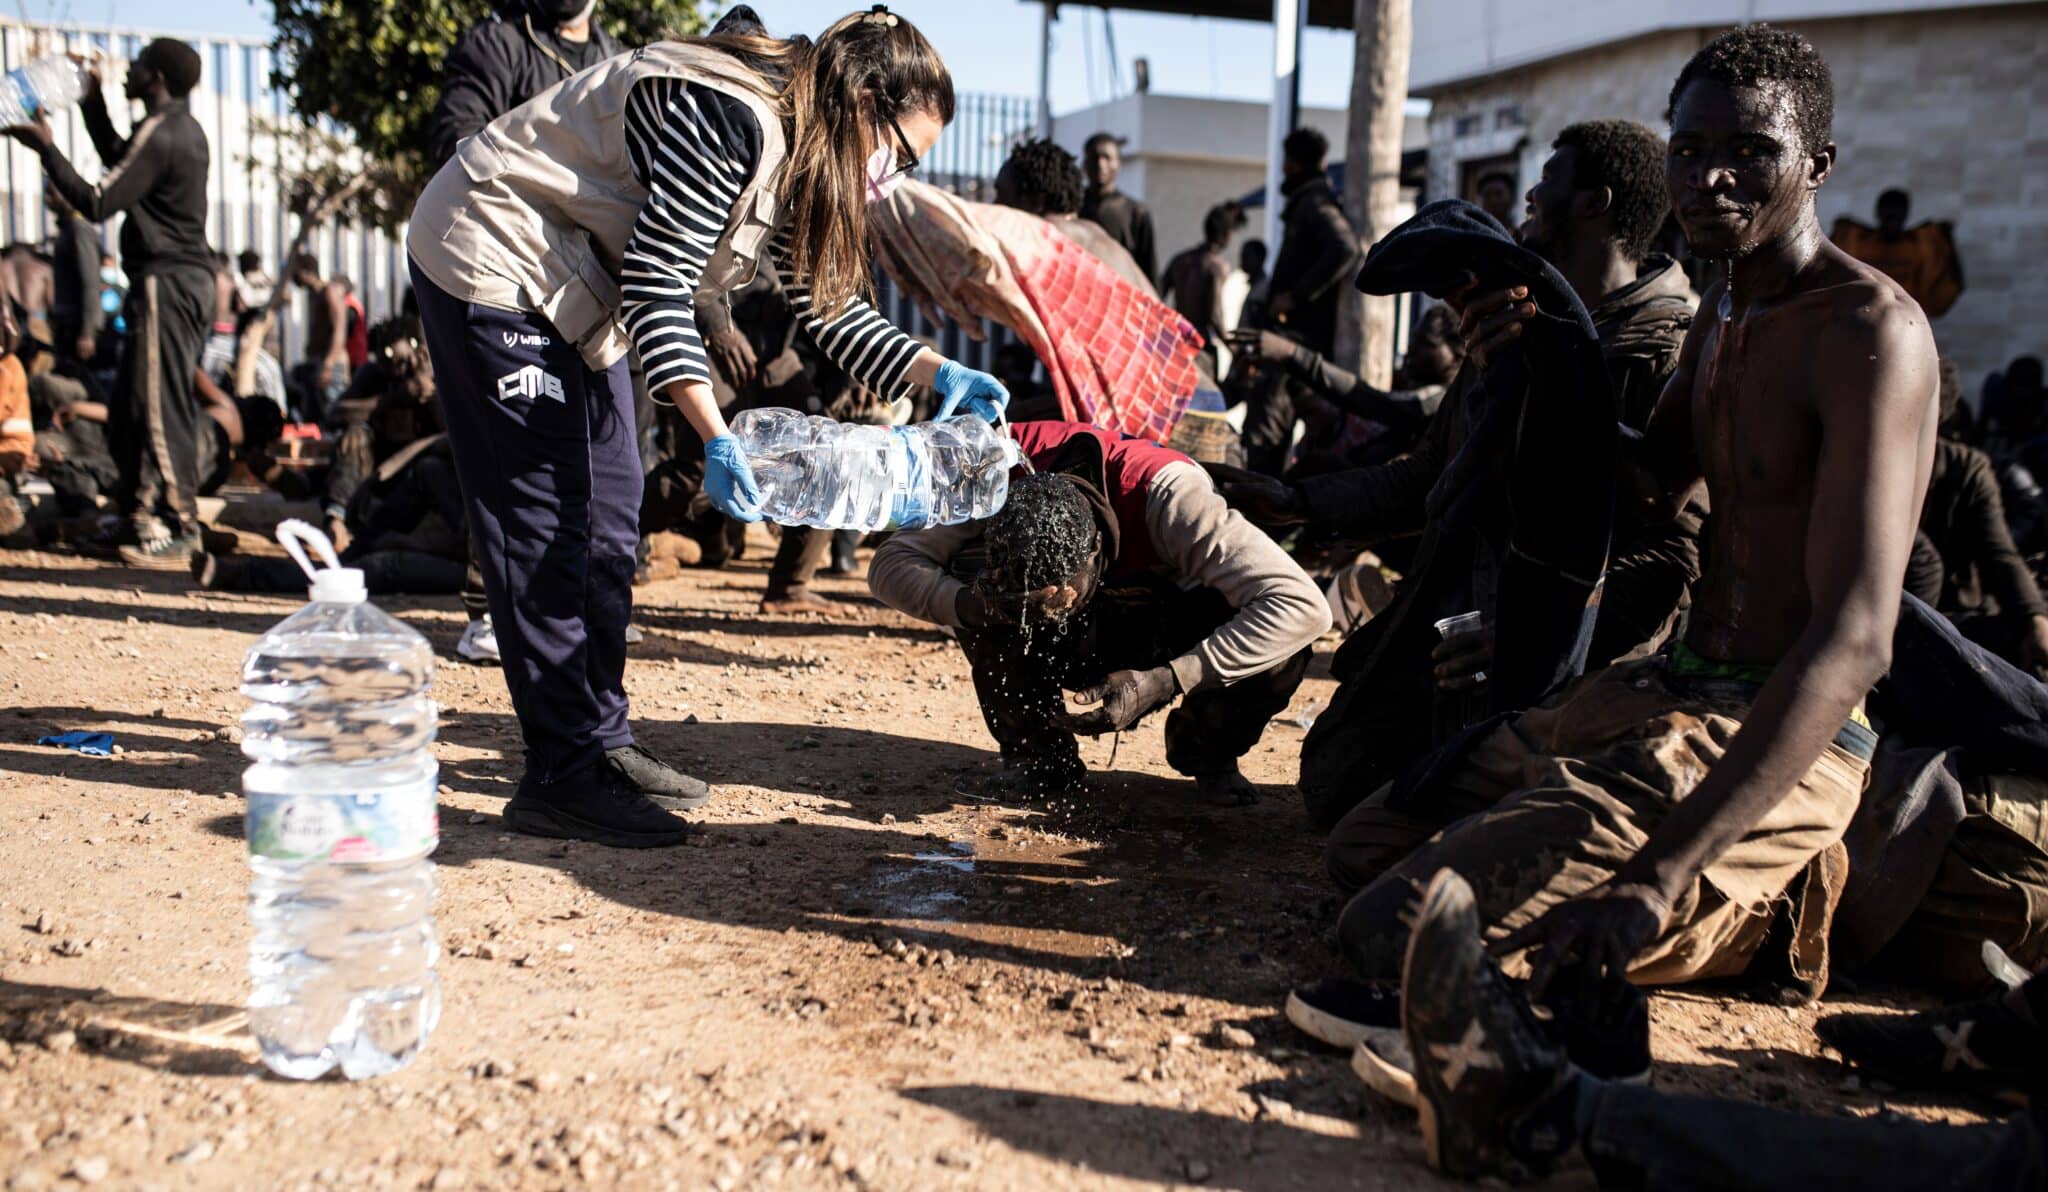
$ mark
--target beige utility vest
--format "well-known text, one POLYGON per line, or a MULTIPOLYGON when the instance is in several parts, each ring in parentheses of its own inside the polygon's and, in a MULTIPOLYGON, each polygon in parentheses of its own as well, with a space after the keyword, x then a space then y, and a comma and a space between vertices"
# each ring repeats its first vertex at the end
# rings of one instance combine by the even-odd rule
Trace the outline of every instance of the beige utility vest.
POLYGON ((504 309, 542 314, 599 371, 619 361, 631 347, 620 318, 622 255, 650 192, 635 175, 626 145, 625 108, 633 89, 646 79, 675 78, 706 86, 737 99, 753 111, 762 133, 761 162, 737 202, 700 284, 725 292, 749 282, 780 218, 776 189, 786 155, 785 132, 761 78, 726 54, 702 45, 663 41, 605 61, 565 80, 468 137, 423 191, 411 217, 406 248, 423 275, 456 299, 504 309))

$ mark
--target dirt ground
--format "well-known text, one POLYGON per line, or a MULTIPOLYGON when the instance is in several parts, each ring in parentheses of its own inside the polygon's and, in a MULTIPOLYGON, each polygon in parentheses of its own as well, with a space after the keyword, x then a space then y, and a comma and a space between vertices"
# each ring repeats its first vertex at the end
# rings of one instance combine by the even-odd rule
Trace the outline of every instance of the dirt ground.
MULTIPOLYGON (((440 650, 442 1023, 418 1064, 378 1082, 293 1084, 263 1072, 238 1013, 247 986, 237 678, 243 649, 297 601, 194 592, 186 582, 53 554, 0 552, 0 1089, 0 1169, 9 1190, 101 1182, 110 1186, 635 1187, 1432 1187, 1411 1115, 1373 1100, 1339 1056, 1296 1035, 1279 1012, 1290 983, 1332 971, 1335 903, 1292 787, 1302 730, 1290 721, 1330 692, 1325 661, 1246 765, 1267 796, 1252 809, 1200 808, 1164 765, 1157 723, 1084 747, 1100 788, 1060 807, 1004 805, 977 794, 995 764, 961 655, 948 639, 868 602, 858 579, 823 586, 863 605, 847 620, 764 618, 755 611, 768 552, 758 541, 745 562, 642 588, 628 682, 643 743, 722 787, 692 848, 634 853, 505 835, 496 815, 519 773, 518 738, 499 672, 446 661, 463 622, 454 599, 385 601, 440 650), (73 729, 111 730, 124 752, 100 760, 33 744, 41 734, 73 729)), ((1853 1078, 1819 1050, 1812 1021, 1859 998, 1793 1011, 1689 993, 1655 999, 1657 1084, 1827 1113, 1904 1112, 1969 1120, 1981 1106, 1912 1101, 1853 1078)))

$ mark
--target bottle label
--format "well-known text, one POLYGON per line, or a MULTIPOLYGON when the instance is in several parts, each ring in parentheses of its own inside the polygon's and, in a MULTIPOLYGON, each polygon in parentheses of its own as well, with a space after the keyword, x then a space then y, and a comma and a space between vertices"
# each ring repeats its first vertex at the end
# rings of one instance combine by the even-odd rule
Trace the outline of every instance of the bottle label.
POLYGON ((429 854, 438 843, 438 808, 435 783, 427 782, 422 788, 387 790, 372 793, 311 795, 251 791, 246 796, 245 823, 250 854, 272 860, 294 862, 318 861, 369 863, 410 859, 429 854))

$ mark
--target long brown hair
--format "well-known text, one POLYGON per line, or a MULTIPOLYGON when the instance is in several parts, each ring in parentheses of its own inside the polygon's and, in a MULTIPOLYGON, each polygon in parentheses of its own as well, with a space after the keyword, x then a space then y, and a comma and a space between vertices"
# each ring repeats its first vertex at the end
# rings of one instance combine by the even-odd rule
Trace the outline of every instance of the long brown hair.
POLYGON ((885 122, 916 112, 929 112, 949 124, 955 115, 955 94, 950 74, 934 48, 910 22, 883 10, 845 16, 825 31, 815 43, 800 37, 786 40, 735 32, 721 33, 702 39, 772 78, 780 76, 782 90, 773 96, 787 132, 788 158, 777 195, 790 230, 791 265, 797 281, 809 287, 817 313, 830 319, 873 288, 866 229, 866 156, 861 133, 864 124, 883 123, 881 144, 894 146, 885 122))

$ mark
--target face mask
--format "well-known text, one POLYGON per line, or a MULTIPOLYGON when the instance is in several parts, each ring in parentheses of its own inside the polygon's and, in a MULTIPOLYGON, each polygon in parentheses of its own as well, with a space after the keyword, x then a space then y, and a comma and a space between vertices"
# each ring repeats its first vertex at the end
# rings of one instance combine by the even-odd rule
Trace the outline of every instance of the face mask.
POLYGON ((536 16, 554 25, 570 23, 588 16, 594 9, 596 0, 530 0, 530 5, 536 16))
POLYGON ((903 176, 896 171, 896 157, 894 149, 885 144, 875 150, 866 163, 867 198, 870 203, 883 201, 890 197, 900 185, 903 176))
POLYGON ((118 286, 120 281, 120 273, 117 267, 108 266, 102 268, 100 272, 100 278, 105 285, 112 286, 118 286))

